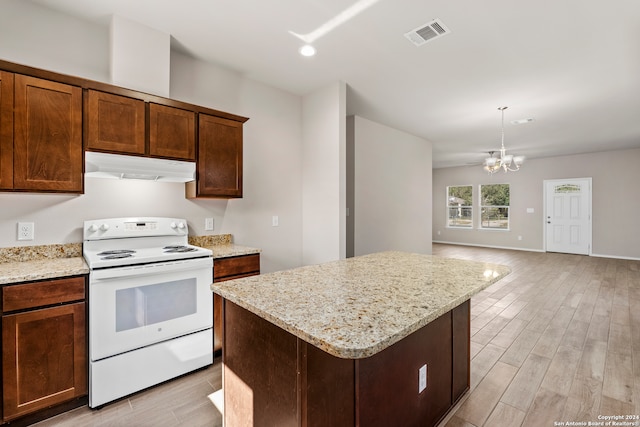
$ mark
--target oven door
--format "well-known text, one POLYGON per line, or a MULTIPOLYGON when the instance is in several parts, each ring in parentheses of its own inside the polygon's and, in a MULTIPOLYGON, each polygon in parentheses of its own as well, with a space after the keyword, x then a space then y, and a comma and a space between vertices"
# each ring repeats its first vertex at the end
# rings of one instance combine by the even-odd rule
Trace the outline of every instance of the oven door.
POLYGON ((89 341, 90 359, 94 361, 163 341, 212 327, 213 317, 212 294, 210 288, 212 282, 213 262, 211 257, 152 264, 92 270, 90 274, 89 305, 89 341))

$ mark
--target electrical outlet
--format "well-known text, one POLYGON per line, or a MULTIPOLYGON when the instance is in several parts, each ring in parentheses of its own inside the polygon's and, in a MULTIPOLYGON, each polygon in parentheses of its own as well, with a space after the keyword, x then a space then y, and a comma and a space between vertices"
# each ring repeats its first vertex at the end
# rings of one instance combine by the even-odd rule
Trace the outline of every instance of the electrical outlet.
POLYGON ((277 216, 272 216, 272 226, 275 227, 279 226, 279 217, 277 216))
POLYGON ((418 392, 420 393, 426 389, 427 385, 427 366, 426 364, 419 368, 419 390, 418 392))
POLYGON ((34 240, 34 222, 19 222, 17 230, 17 240, 34 240))
POLYGON ((205 218, 205 230, 213 230, 214 228, 214 219, 212 218, 205 218))

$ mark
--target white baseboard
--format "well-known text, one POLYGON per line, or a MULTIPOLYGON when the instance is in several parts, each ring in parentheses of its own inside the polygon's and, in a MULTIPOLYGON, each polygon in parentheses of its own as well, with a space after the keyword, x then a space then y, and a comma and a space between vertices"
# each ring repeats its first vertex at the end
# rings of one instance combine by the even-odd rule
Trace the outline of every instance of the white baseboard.
POLYGON ((615 259, 631 260, 636 261, 640 261, 640 258, 634 257, 629 257, 613 255, 600 254, 596 254, 592 253, 591 256, 596 257, 608 258, 615 259))
MULTIPOLYGON (((465 246, 479 247, 497 249, 514 250, 536 252, 546 252, 545 250, 539 249, 523 248, 486 245, 456 242, 443 241, 433 240, 432 243, 465 246)), ((600 254, 591 253, 591 254, 587 256, 615 259, 629 260, 634 261, 640 261, 640 258, 634 257, 629 257, 616 255, 600 254)))
POLYGON ((489 245, 485 245, 466 243, 457 242, 439 241, 433 240, 432 243, 446 244, 453 245, 467 246, 480 247, 496 249, 515 250, 523 251, 538 252, 545 252, 544 250, 538 249, 525 248, 513 247, 497 246, 489 245))

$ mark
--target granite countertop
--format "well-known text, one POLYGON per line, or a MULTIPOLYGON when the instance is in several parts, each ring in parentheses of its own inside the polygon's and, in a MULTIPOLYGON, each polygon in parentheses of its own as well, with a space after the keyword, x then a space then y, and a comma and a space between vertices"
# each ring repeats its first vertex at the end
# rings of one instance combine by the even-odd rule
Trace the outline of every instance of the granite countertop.
POLYGON ((203 247, 212 250, 214 261, 217 259, 245 255, 257 254, 261 253, 261 249, 233 244, 232 242, 231 235, 226 234, 224 235, 200 236, 193 236, 189 237, 189 243, 193 245, 203 247))
POLYGON ((82 246, 79 242, 71 244, 47 245, 5 248, 0 248, 0 284, 8 284, 86 274, 90 271, 82 256, 82 246))
POLYGON ((509 268, 501 265, 400 252, 383 252, 348 259, 212 284, 213 291, 228 300, 250 311, 315 346, 337 357, 353 359, 369 357, 388 347, 456 307, 510 272, 509 268))
POLYGON ((216 259, 227 258, 237 256, 257 254, 261 253, 260 249, 238 245, 232 244, 225 245, 205 246, 205 247, 213 251, 214 264, 216 259))
MULTIPOLYGON (((72 243, 68 244, 59 244, 0 248, 0 285, 86 274, 90 271, 82 256, 82 243, 72 243)), ((189 236, 189 243, 198 246, 204 247, 212 250, 214 259, 259 253, 260 249, 232 244, 231 234, 203 236, 189 236)))

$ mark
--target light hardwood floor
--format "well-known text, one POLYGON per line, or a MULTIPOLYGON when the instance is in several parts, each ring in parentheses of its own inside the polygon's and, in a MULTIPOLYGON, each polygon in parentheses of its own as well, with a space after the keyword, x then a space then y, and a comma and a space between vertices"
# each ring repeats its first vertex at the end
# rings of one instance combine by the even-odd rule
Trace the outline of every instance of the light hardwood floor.
POLYGON ((513 273, 471 299, 471 390, 452 414, 440 425, 449 427, 554 426, 556 422, 597 422, 599 415, 640 415, 640 261, 601 258, 564 254, 515 251, 434 244, 433 251, 435 255, 492 262, 510 266, 513 273))
MULTIPOLYGON (((554 422, 598 421, 598 415, 640 415, 640 261, 599 258, 566 254, 542 253, 433 244, 433 254, 510 265, 512 273, 472 299, 471 344, 471 389, 452 413, 441 423, 441 427, 519 427, 554 426, 554 422)), ((221 365, 218 359, 212 367, 134 395, 96 411, 82 408, 37 424, 42 426, 221 426, 221 416, 207 396, 221 387, 221 365)))
POLYGON ((140 392, 112 403, 106 405, 100 409, 94 410, 87 407, 82 407, 33 425, 40 427, 176 427, 217 427, 222 426, 222 416, 209 398, 215 391, 221 389, 221 358, 216 358, 212 366, 140 392))

